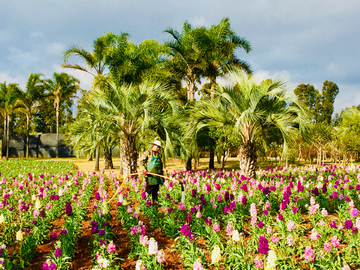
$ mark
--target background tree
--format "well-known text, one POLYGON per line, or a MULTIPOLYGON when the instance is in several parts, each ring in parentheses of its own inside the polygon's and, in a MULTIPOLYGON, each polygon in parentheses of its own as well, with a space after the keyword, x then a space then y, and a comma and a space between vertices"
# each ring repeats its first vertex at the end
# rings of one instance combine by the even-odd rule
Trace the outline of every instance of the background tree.
POLYGON ((323 84, 322 90, 321 101, 321 113, 317 121, 320 122, 324 122, 330 125, 331 123, 332 116, 334 109, 334 105, 335 99, 338 93, 339 93, 339 89, 337 85, 335 83, 326 80, 323 84))
MULTIPOLYGON (((69 68, 82 71, 87 73, 93 76, 93 91, 96 87, 100 87, 106 83, 108 75, 109 59, 109 55, 113 48, 114 47, 118 47, 117 51, 119 59, 122 57, 121 51, 127 44, 128 33, 123 33, 119 35, 116 35, 110 32, 98 38, 94 41, 93 50, 92 52, 89 52, 77 45, 71 46, 65 51, 64 56, 64 62, 61 66, 65 68, 69 68), (68 62, 69 58, 74 56, 79 58, 85 64, 71 64, 68 62)), ((96 152, 95 171, 99 171, 100 148, 99 144, 95 151, 96 152)))
POLYGON ((59 155, 59 124, 60 106, 63 100, 67 100, 74 96, 80 86, 80 81, 72 76, 66 73, 59 73, 55 72, 52 79, 46 80, 46 85, 47 95, 50 100, 52 100, 56 115, 56 136, 57 140, 56 157, 60 156, 59 155))
POLYGON ((305 108, 309 113, 312 117, 313 121, 316 121, 318 117, 318 109, 319 109, 317 105, 319 100, 319 94, 318 90, 314 88, 314 86, 309 84, 305 85, 306 84, 300 84, 295 88, 294 92, 297 96, 300 102, 302 102, 305 108), (317 109, 316 111, 314 110, 317 109))
POLYGON ((44 82, 42 78, 43 74, 36 74, 30 73, 26 86, 25 91, 20 89, 17 95, 17 99, 16 104, 18 106, 17 110, 22 113, 26 115, 26 158, 30 157, 29 156, 29 133, 31 120, 33 116, 36 112, 39 106, 39 100, 44 97, 44 82))
POLYGON ((10 117, 13 113, 15 108, 15 103, 17 99, 17 94, 19 90, 18 84, 12 83, 7 85, 5 81, 4 83, 0 83, 0 113, 2 114, 4 121, 4 134, 3 139, 5 136, 6 144, 6 159, 8 159, 9 155, 9 146, 10 126, 10 117))

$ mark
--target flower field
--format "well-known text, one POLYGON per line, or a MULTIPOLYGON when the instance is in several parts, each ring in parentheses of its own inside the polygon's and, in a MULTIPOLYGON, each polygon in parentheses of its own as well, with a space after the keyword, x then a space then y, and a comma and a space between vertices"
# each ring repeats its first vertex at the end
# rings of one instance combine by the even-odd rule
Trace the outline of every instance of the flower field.
POLYGON ((92 174, 87 175, 74 169, 72 163, 36 161, 3 161, 0 166, 0 269, 220 269, 360 269, 359 233, 360 225, 359 207, 360 191, 360 172, 358 166, 342 167, 335 166, 286 168, 258 170, 256 179, 248 179, 234 171, 185 171, 165 172, 169 178, 160 189, 159 203, 154 205, 145 192, 143 176, 128 178, 124 183, 114 175, 92 174), (78 263, 79 252, 87 258, 86 267, 78 263), (39 257, 39 247, 46 244, 52 247, 39 257), (182 193, 177 181, 185 184, 185 200, 182 193), (40 268, 31 268, 35 259, 41 264, 40 268), (85 231, 88 231, 88 241, 82 246, 85 231))

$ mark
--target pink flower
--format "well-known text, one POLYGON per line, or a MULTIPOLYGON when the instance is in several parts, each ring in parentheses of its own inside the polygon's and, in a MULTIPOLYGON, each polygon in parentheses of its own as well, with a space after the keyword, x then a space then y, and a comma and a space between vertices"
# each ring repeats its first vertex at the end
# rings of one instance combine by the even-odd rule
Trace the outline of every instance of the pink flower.
POLYGON ((214 223, 213 226, 213 230, 217 232, 220 231, 220 225, 218 223, 214 223))
POLYGON ((323 208, 321 212, 323 216, 327 216, 328 214, 327 210, 324 208, 323 208))
POLYGON ((310 234, 310 239, 314 240, 314 241, 318 239, 319 237, 320 239, 320 233, 316 231, 318 230, 314 229, 313 228, 311 235, 310 234))
POLYGON ((51 204, 49 202, 46 206, 46 209, 49 210, 51 209, 51 204))
POLYGON ((357 208, 353 208, 350 210, 350 214, 351 214, 353 218, 356 218, 359 214, 359 210, 357 208))
POLYGON ((158 251, 157 256, 156 254, 157 261, 160 265, 161 264, 165 262, 165 254, 163 250, 159 250, 161 251, 158 251))
POLYGON ((198 258, 193 265, 193 270, 204 270, 204 268, 201 262, 200 258, 198 258))
POLYGON ((292 231, 296 229, 296 226, 294 222, 290 220, 290 221, 287 222, 287 227, 288 231, 292 231))
POLYGON ((229 236, 231 236, 233 232, 233 227, 231 223, 228 223, 227 226, 226 230, 226 234, 229 236))
POLYGON ((312 205, 309 207, 310 213, 311 214, 316 214, 318 207, 319 209, 319 204, 315 204, 317 205, 312 205))
POLYGON ((338 240, 337 236, 333 236, 330 240, 330 241, 334 248, 336 248, 340 245, 339 238, 338 240))
POLYGON ((256 268, 263 268, 263 260, 262 262, 261 257, 257 257, 254 259, 255 267, 256 268))
POLYGON ((116 251, 116 247, 114 243, 113 242, 112 240, 107 247, 107 251, 110 253, 115 252, 116 251))
POLYGON ((330 243, 329 242, 325 242, 324 244, 324 248, 326 252, 329 252, 330 251, 332 247, 330 243))
POLYGON ((312 248, 308 247, 306 248, 305 249, 304 256, 304 260, 308 262, 311 261, 309 262, 314 262, 315 256, 314 250, 312 248))
POLYGON ((280 242, 280 238, 273 235, 271 238, 272 242, 276 244, 279 240, 280 242))

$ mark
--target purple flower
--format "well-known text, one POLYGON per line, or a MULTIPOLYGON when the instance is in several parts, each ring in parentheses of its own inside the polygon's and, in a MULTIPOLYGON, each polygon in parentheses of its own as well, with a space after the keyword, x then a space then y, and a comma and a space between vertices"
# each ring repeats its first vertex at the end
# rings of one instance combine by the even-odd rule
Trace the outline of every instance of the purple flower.
POLYGON ((212 221, 210 217, 208 217, 205 219, 205 223, 209 226, 213 225, 212 224, 212 221))
POLYGON ((60 257, 62 254, 62 250, 60 248, 56 248, 54 255, 56 257, 60 257))
POLYGON ((259 228, 263 228, 264 226, 264 224, 262 220, 259 220, 258 224, 257 224, 259 228))
POLYGON ((260 236, 259 239, 259 253, 266 255, 269 250, 268 239, 262 236, 260 236))
POLYGON ((50 240, 52 241, 56 241, 57 239, 57 233, 54 231, 50 233, 50 240))
POLYGON ((244 206, 247 202, 247 198, 246 195, 243 195, 241 201, 241 202, 244 206))
POLYGON ((346 220, 344 224, 345 229, 349 229, 353 228, 353 224, 352 220, 346 220))
POLYGON ((71 216, 72 214, 72 207, 71 202, 66 202, 65 211, 66 215, 71 216))
POLYGON ((100 235, 98 236, 101 236, 105 234, 105 230, 103 229, 101 229, 98 234, 100 235))
POLYGON ((186 223, 181 227, 180 232, 185 236, 189 236, 191 235, 191 231, 189 226, 190 225, 186 223))
POLYGON ((337 226, 335 221, 330 221, 330 227, 332 228, 336 228, 337 226))
POLYGON ((220 193, 217 197, 217 198, 219 202, 222 201, 222 195, 220 193))
POLYGON ((167 210, 168 214, 171 214, 172 210, 173 212, 173 207, 169 207, 167 210))
POLYGON ((186 216, 186 222, 189 223, 191 222, 191 215, 189 212, 186 216))
POLYGON ((263 214, 266 215, 268 215, 269 214, 267 210, 265 210, 267 209, 263 210, 263 214))
POLYGON ((294 214, 298 212, 298 208, 295 206, 293 206, 292 209, 292 211, 294 214))
POLYGON ((220 190, 221 186, 221 185, 217 183, 216 185, 215 183, 215 186, 216 190, 220 190))
POLYGON ((60 233, 61 235, 65 235, 69 232, 68 231, 67 229, 63 229, 60 233))
POLYGON ((95 195, 96 200, 100 200, 100 196, 99 192, 96 192, 95 195))
POLYGON ((224 195, 225 202, 226 201, 230 200, 229 199, 229 193, 227 190, 224 195))
POLYGON ((99 232, 98 227, 98 223, 94 220, 91 224, 91 233, 94 234, 99 232))
POLYGON ((170 194, 168 192, 166 195, 166 199, 171 199, 170 194))
POLYGON ((333 191, 332 198, 335 199, 339 196, 338 195, 336 191, 333 191))
POLYGON ((106 245, 106 241, 104 239, 100 239, 99 244, 100 242, 101 247, 103 245, 106 245))
POLYGON ((142 192, 141 197, 144 201, 145 200, 147 196, 146 197, 146 192, 144 192, 146 191, 142 192))
POLYGON ((278 219, 281 220, 283 220, 283 216, 280 212, 278 215, 278 219))
POLYGON ((193 198, 196 198, 197 191, 194 189, 192 189, 191 193, 193 198))

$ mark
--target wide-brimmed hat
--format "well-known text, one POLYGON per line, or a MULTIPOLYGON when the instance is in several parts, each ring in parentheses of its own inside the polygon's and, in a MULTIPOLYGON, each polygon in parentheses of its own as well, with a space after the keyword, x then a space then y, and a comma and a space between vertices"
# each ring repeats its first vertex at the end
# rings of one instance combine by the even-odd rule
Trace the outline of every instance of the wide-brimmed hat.
POLYGON ((152 144, 157 146, 161 148, 161 142, 158 140, 156 138, 152 144))

